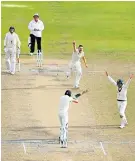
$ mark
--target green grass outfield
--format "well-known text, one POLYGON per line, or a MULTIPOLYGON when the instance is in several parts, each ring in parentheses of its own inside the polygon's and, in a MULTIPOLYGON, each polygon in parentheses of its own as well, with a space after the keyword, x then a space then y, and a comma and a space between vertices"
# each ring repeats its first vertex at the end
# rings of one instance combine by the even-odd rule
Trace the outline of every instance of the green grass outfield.
POLYGON ((84 46, 87 57, 94 58, 104 59, 105 58, 110 59, 129 60, 135 60, 135 2, 2 2, 2 48, 3 46, 4 34, 8 31, 9 26, 13 25, 16 29, 16 31, 19 35, 22 43, 22 54, 27 54, 28 52, 27 41, 29 33, 28 26, 29 21, 31 20, 34 13, 38 12, 42 21, 45 23, 45 29, 43 32, 43 49, 46 56, 51 56, 56 57, 66 58, 71 55, 72 49, 72 42, 75 38, 78 44, 83 44, 84 46), (17 7, 4 7, 8 4, 17 5, 26 5, 26 7, 19 8, 17 7))

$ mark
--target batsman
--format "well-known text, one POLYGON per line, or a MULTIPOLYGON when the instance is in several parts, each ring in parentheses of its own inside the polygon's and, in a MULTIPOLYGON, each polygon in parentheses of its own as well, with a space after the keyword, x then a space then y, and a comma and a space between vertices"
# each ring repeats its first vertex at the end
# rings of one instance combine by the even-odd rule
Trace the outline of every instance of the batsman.
POLYGON ((113 83, 117 88, 117 103, 120 116, 121 120, 120 128, 122 129, 123 128, 128 124, 127 119, 125 113, 125 112, 127 105, 127 90, 132 78, 133 78, 133 74, 131 74, 127 82, 124 84, 124 81, 122 79, 118 79, 117 82, 110 77, 106 71, 106 75, 112 84, 113 83))
POLYGON ((70 90, 66 90, 65 94, 64 95, 60 97, 59 112, 58 114, 60 123, 60 138, 59 136, 60 145, 62 148, 66 148, 67 147, 68 135, 68 113, 69 107, 71 102, 78 103, 78 100, 77 100, 82 94, 83 96, 83 94, 88 92, 88 90, 84 91, 81 93, 75 94, 77 95, 72 95, 72 92, 70 90))
POLYGON ((16 60, 17 58, 17 62, 19 67, 18 67, 19 69, 18 70, 20 71, 20 61, 19 63, 20 59, 19 61, 20 50, 20 46, 21 44, 18 36, 15 32, 15 29, 12 25, 9 29, 9 32, 7 33, 6 34, 4 42, 4 49, 6 56, 6 62, 7 72, 11 74, 12 75, 14 75, 16 71, 16 60))

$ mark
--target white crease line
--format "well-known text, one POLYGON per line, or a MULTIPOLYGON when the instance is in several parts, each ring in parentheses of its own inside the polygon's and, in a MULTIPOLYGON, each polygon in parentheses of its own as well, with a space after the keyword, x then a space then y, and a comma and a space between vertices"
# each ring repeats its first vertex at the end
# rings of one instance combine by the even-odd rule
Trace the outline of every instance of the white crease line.
POLYGON ((26 153, 26 148, 24 143, 22 143, 24 150, 25 155, 27 152, 26 153))
POLYGON ((100 144, 102 150, 105 156, 106 155, 108 154, 106 153, 102 143, 101 141, 100 144))

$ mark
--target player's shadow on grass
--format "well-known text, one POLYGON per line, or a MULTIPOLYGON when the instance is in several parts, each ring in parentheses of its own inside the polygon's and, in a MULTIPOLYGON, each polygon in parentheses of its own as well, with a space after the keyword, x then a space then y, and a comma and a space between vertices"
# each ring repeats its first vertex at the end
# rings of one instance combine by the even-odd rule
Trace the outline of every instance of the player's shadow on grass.
POLYGON ((11 75, 5 71, 1 71, 1 75, 11 75))

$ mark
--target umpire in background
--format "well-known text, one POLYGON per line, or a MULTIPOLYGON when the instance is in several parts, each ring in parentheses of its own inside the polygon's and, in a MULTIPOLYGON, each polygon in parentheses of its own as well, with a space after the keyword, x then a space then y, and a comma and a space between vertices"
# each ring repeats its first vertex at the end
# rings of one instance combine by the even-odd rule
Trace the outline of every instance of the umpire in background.
POLYGON ((30 49, 30 55, 32 56, 35 50, 35 40, 37 43, 37 47, 38 53, 41 52, 41 42, 42 32, 44 29, 44 25, 42 21, 38 19, 40 18, 39 17, 38 13, 37 13, 33 15, 33 20, 31 21, 30 22, 28 26, 28 28, 30 31, 30 35, 28 41, 28 46, 30 49))

